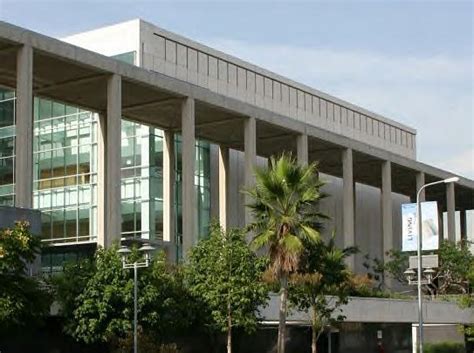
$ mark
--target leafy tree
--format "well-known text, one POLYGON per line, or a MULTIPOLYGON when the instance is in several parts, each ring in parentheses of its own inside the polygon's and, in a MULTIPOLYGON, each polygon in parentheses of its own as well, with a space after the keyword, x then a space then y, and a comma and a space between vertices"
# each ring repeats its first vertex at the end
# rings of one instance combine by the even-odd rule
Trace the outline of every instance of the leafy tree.
MULTIPOLYGON (((462 241, 457 243, 445 240, 441 244, 438 251, 439 265, 433 278, 433 283, 429 286, 423 286, 424 290, 433 295, 458 294, 468 294, 472 284, 474 268, 474 256, 471 252, 465 241, 462 241)), ((403 273, 408 267, 408 262, 409 254, 398 251, 390 251, 391 260, 385 264, 385 268, 391 275, 402 283, 407 283, 403 273)))
POLYGON ((318 242, 320 238, 321 219, 325 218, 317 209, 318 202, 323 196, 320 189, 323 184, 318 178, 317 165, 313 163, 307 166, 298 165, 295 159, 289 154, 283 154, 280 158, 271 157, 269 169, 256 169, 256 186, 246 191, 253 201, 249 206, 254 218, 253 223, 249 225, 249 229, 254 235, 252 246, 256 249, 262 249, 268 252, 270 260, 269 270, 278 281, 280 288, 280 305, 278 339, 277 347, 279 353, 284 353, 287 308, 288 282, 289 275, 298 268, 299 260, 304 248, 304 244, 318 242))
POLYGON ((210 237, 201 241, 191 251, 187 267, 187 281, 192 294, 208 306, 211 318, 209 325, 212 331, 226 332, 227 336, 227 352, 232 353, 232 329, 238 326, 251 334, 258 326, 257 307, 265 304, 268 298, 267 286, 261 280, 262 274, 265 268, 265 259, 259 258, 251 251, 245 240, 245 232, 238 229, 223 230, 217 223, 212 223, 210 229, 210 237))
MULTIPOLYGON (((62 307, 62 312, 66 322, 65 331, 78 341, 86 343, 106 342, 112 345, 119 345, 131 333, 133 322, 133 280, 131 271, 122 269, 122 263, 116 247, 108 249, 98 249, 93 260, 85 260, 65 266, 64 273, 53 281, 58 299, 62 307)), ((153 259, 150 268, 139 268, 138 285, 138 319, 141 342, 149 342, 149 336, 153 336, 157 343, 166 336, 186 327, 191 324, 195 311, 190 309, 191 297, 184 288, 182 273, 177 269, 169 267, 164 261, 164 254, 161 253, 153 259)), ((134 248, 130 260, 139 260, 140 256, 134 248)))
POLYGON ((13 228, 8 228, 0 230, 0 331, 19 326, 40 322, 42 318, 48 314, 51 302, 48 291, 42 283, 37 279, 32 277, 27 274, 27 266, 34 262, 40 251, 40 239, 31 233, 29 223, 27 222, 17 222, 13 228))
POLYGON ((335 239, 333 235, 328 242, 310 243, 304 249, 298 272, 292 275, 290 281, 291 282, 289 294, 290 302, 301 311, 310 312, 311 317, 312 335, 312 352, 317 353, 317 341, 326 326, 333 324, 335 321, 342 320, 344 316, 340 315, 334 318, 335 314, 341 311, 340 307, 348 302, 348 297, 350 293, 351 283, 351 273, 344 262, 345 258, 357 252, 356 248, 350 247, 342 250, 337 248, 335 244, 335 239))

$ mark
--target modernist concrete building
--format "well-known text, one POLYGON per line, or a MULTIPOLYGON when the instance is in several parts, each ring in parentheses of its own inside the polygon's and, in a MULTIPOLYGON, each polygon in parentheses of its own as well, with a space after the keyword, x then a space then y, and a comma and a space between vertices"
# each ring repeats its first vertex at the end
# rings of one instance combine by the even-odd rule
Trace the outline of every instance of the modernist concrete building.
MULTIPOLYGON (((55 271, 65 259, 92 251, 96 245, 107 246, 121 239, 143 239, 165 246, 172 262, 177 260, 205 234, 210 218, 217 217, 224 226, 243 225, 248 220, 241 188, 252 185, 254 165, 265 165, 268 156, 291 150, 302 164, 318 160, 330 198, 321 206, 332 219, 326 230, 336 230, 338 244, 342 246, 358 245, 362 252, 350 260, 350 266, 357 272, 364 272, 363 258, 365 254, 382 259, 387 250, 401 247, 400 205, 413 199, 417 188, 425 183, 451 177, 452 173, 416 161, 416 131, 410 127, 140 20, 134 20, 58 40, 2 22, 0 28, 0 204, 42 210, 42 238, 51 246, 42 259, 44 271, 55 271)), ((422 197, 438 202, 445 239, 473 238, 474 181, 461 177, 458 183, 433 187, 422 197)))

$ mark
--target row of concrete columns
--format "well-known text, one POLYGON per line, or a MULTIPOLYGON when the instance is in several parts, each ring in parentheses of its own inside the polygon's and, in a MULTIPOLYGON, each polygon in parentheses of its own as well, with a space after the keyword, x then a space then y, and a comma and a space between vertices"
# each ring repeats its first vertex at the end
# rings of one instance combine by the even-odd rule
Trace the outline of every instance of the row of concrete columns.
MULTIPOLYGON (((121 236, 121 193, 120 189, 121 169, 121 147, 122 87, 121 76, 111 74, 107 83, 107 101, 106 112, 99 114, 98 161, 98 243, 107 247, 121 236)), ((33 49, 27 45, 19 49, 17 58, 16 123, 15 202, 17 206, 31 208, 33 191, 32 183, 33 177, 33 49)), ((196 199, 194 183, 195 173, 195 103, 193 98, 184 98, 181 107, 182 157, 182 206, 183 252, 187 252, 197 241, 196 228, 196 199)), ((163 216, 164 240, 174 244, 175 225, 174 198, 175 173, 174 168, 175 163, 174 138, 173 132, 165 130, 163 149, 163 194, 164 212, 163 216)), ((348 148, 342 150, 343 188, 343 232, 344 246, 355 246, 355 186, 353 168, 353 151, 348 148)), ((381 187, 382 231, 384 253, 393 248, 392 219, 392 196, 391 161, 383 161, 381 167, 382 183, 381 187)), ((229 222, 229 149, 222 145, 219 149, 219 219, 223 227, 227 227, 229 222)), ((249 117, 244 120, 244 139, 245 171, 244 182, 246 188, 254 184, 254 166, 256 162, 256 118, 249 117)), ((454 184, 447 184, 448 231, 451 239, 455 233, 455 203, 454 184)), ((298 162, 304 165, 308 163, 308 136, 304 134, 296 135, 297 157, 298 162)), ((420 172, 416 178, 417 190, 424 184, 424 174, 420 172)), ((250 221, 251 216, 246 210, 245 215, 246 224, 250 221)), ((351 258, 348 262, 352 268, 355 260, 351 258)), ((246 198, 245 203, 251 201, 246 198)), ((420 196, 425 199, 424 193, 420 196)))

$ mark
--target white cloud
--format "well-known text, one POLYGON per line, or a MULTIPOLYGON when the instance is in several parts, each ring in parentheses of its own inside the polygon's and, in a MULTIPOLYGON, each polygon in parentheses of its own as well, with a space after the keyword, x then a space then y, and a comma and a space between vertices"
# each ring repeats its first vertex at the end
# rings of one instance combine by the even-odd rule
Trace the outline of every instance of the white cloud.
POLYGON ((454 155, 451 159, 445 160, 441 160, 435 161, 436 164, 440 166, 440 167, 459 174, 469 176, 470 178, 474 178, 474 148, 472 148, 461 152, 461 153, 454 155))
POLYGON ((472 58, 452 57, 444 55, 428 56, 391 56, 376 52, 339 50, 294 46, 250 43, 224 39, 204 40, 211 46, 308 85, 369 109, 418 129, 418 155, 420 160, 474 179, 472 161, 474 157, 473 76, 472 58))

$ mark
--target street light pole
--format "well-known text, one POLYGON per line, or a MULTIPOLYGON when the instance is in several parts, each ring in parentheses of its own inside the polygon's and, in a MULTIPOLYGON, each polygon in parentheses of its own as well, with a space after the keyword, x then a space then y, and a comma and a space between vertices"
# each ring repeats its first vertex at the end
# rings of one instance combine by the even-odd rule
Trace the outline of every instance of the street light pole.
POLYGON ((428 187, 439 184, 446 183, 456 182, 460 179, 457 177, 453 177, 446 179, 426 184, 420 187, 418 191, 416 196, 417 216, 418 240, 417 255, 417 261, 418 265, 417 272, 418 279, 417 284, 418 306, 418 343, 419 353, 423 353, 423 323, 422 300, 422 258, 422 215, 420 197, 422 191, 428 187))
POLYGON ((145 261, 143 262, 134 261, 133 263, 126 263, 127 257, 132 251, 123 245, 117 252, 122 256, 122 265, 123 269, 133 269, 134 273, 134 303, 133 334, 134 338, 133 351, 134 353, 138 353, 138 339, 137 330, 138 322, 137 317, 138 307, 137 303, 138 293, 138 268, 142 268, 150 266, 151 258, 150 253, 155 249, 148 244, 144 244, 141 248, 137 249, 145 254, 145 261))
POLYGON ((137 283, 138 271, 137 262, 134 262, 133 266, 134 270, 134 353, 138 353, 137 346, 138 346, 137 339, 137 289, 137 283))

